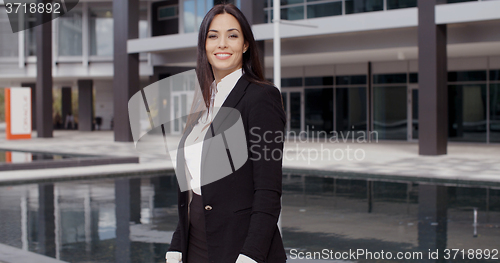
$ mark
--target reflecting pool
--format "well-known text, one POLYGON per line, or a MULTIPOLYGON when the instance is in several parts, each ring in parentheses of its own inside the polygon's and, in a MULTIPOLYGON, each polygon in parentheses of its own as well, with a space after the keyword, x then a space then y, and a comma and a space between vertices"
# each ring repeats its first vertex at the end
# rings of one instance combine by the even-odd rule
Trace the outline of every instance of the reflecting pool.
MULTIPOLYGON (((485 249, 500 249, 500 186, 495 184, 460 185, 423 183, 400 180, 387 181, 380 178, 353 179, 347 176, 324 176, 283 174, 283 191, 282 232, 285 246, 289 259, 297 257, 332 252, 332 257, 338 252, 346 252, 359 249, 365 252, 391 252, 394 258, 398 252, 422 253, 426 262, 474 262, 477 255, 471 260, 467 259, 469 249, 481 249, 483 258, 485 249), (464 249, 465 259, 459 253, 453 261, 443 259, 445 249, 464 249), (428 260, 428 252, 440 251, 440 260, 428 260)), ((72 181, 6 186, 0 187, 0 243, 70 262, 165 262, 164 257, 177 223, 177 206, 176 177, 171 174, 165 176, 72 181)), ((343 259, 350 262, 418 262, 414 260, 378 259, 361 257, 357 259, 343 259)), ((481 262, 500 262, 497 260, 481 260, 481 262)))

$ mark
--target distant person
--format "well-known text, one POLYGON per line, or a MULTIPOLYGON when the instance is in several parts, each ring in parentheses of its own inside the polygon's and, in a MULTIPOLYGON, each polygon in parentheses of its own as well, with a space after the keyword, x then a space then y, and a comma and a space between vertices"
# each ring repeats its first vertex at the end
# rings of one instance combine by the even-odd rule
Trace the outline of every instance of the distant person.
POLYGON ((66 117, 65 122, 65 128, 68 129, 73 129, 74 121, 74 117, 71 112, 69 112, 66 117))
POLYGON ((60 112, 56 112, 54 119, 54 128, 57 129, 61 129, 62 127, 62 118, 60 114, 58 113, 60 112))

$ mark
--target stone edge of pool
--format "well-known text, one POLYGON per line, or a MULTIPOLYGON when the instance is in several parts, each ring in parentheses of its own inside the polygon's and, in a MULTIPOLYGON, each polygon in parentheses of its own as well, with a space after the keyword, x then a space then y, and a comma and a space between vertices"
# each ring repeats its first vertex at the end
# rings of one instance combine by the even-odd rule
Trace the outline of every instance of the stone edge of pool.
MULTIPOLYGON (((132 163, 95 165, 59 168, 7 171, 0 172, 0 186, 50 182, 96 179, 105 179, 121 177, 150 176, 154 176, 170 174, 176 174, 172 165, 166 162, 162 163, 132 163)), ((366 173, 351 171, 316 169, 294 167, 290 167, 283 165, 283 174, 298 174, 347 179, 359 179, 364 180, 371 179, 377 181, 406 182, 438 184, 453 185, 500 187, 500 178, 493 178, 494 180, 476 177, 469 177, 453 176, 441 177, 433 175, 426 176, 424 175, 420 176, 399 174, 388 174, 366 173)))

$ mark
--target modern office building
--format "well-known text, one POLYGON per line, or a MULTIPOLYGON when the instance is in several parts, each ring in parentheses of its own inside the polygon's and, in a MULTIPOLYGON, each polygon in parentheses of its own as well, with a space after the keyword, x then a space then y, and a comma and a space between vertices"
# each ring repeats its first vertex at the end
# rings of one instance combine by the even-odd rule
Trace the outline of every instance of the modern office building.
MULTIPOLYGON (((500 143, 500 5, 500 1, 426 0, 281 0, 281 31, 282 94, 288 120, 287 129, 294 132, 307 131, 310 136, 332 134, 357 137, 375 132, 379 140, 419 141, 422 154, 446 154, 446 141, 489 143, 500 143)), ((183 0, 149 1, 128 0, 100 1, 81 0, 75 9, 51 22, 52 73, 54 90, 62 89, 61 96, 63 117, 69 110, 67 105, 71 99, 71 88, 79 93, 79 110, 80 122, 91 123, 93 116, 102 118, 101 129, 115 129, 115 140, 130 140, 130 134, 122 134, 129 122, 126 114, 116 114, 125 110, 128 98, 141 88, 156 80, 193 68, 196 62, 197 30, 205 14, 218 0, 183 0)), ((35 86, 37 70, 36 28, 13 34, 0 0, 0 87, 19 86, 35 86)), ((232 1, 242 9, 251 24, 262 55, 267 79, 273 79, 273 0, 232 1)), ((174 107, 182 107, 183 99, 181 94, 173 97, 164 106, 173 112, 174 107)), ((88 124, 80 129, 90 129, 88 124)))

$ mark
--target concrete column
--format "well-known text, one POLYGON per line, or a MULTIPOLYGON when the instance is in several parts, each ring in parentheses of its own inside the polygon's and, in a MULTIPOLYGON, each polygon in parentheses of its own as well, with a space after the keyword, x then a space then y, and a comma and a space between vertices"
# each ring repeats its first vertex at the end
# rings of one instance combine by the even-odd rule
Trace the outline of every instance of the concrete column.
POLYGON ((31 88, 31 98, 32 104, 31 102, 32 110, 32 130, 36 130, 36 83, 22 83, 21 86, 23 87, 27 87, 31 88))
POLYGON ((113 0, 114 38, 114 77, 113 82, 114 104, 114 137, 115 141, 129 142, 133 141, 128 115, 128 101, 135 93, 139 91, 139 54, 127 54, 127 40, 138 38, 138 16, 139 0, 113 0))
POLYGON ((419 22, 418 31, 419 64, 419 155, 441 155, 447 153, 448 121, 447 59, 447 30, 446 25, 436 25, 435 20, 435 5, 446 1, 442 0, 418 0, 418 18, 419 22))
POLYGON ((72 91, 71 87, 63 87, 62 90, 62 94, 61 103, 62 107, 61 112, 61 116, 63 125, 63 129, 67 127, 64 127, 65 123, 66 117, 69 113, 73 114, 72 107, 72 91))
POLYGON ((38 253, 51 257, 55 257, 56 253, 55 248, 55 227, 54 204, 54 188, 53 184, 40 184, 38 188, 39 190, 38 203, 39 201, 38 214, 38 230, 37 228, 38 236, 38 253))
POLYGON ((78 131, 92 131, 93 115, 93 80, 78 80, 78 131))
MULTIPOLYGON (((52 106, 53 102, 52 93, 53 84, 52 75, 52 30, 51 13, 47 13, 37 13, 37 19, 41 21, 50 21, 35 27, 37 51, 37 63, 36 94, 36 117, 37 137, 46 138, 53 137, 53 127, 52 106)), ((53 2, 49 0, 38 0, 37 3, 47 4, 53 2)))
POLYGON ((116 179, 115 182, 116 224, 115 255, 115 262, 124 263, 131 262, 131 252, 130 229, 130 222, 140 223, 140 179, 116 179))
MULTIPOLYGON (((418 239, 419 249, 427 256, 428 251, 434 252, 439 249, 439 259, 427 260, 424 262, 446 262, 443 258, 443 250, 447 248, 447 187, 443 186, 421 184, 419 185, 418 202, 418 239)), ((430 257, 423 257, 428 259, 430 257)))

